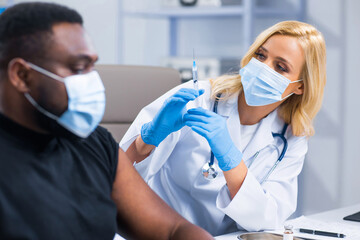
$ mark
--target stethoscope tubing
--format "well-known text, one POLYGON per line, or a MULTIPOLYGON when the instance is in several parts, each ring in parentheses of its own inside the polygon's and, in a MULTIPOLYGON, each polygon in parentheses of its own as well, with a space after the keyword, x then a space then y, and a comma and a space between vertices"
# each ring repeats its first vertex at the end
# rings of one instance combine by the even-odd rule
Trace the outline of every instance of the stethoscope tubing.
MULTIPOLYGON (((214 103, 213 110, 214 113, 217 113, 217 109, 219 100, 221 96, 221 93, 219 93, 218 95, 217 93, 216 99, 214 103)), ((211 155, 209 165, 210 167, 213 166, 214 162, 214 155, 212 151, 211 150, 211 155)))
POLYGON ((285 137, 285 133, 287 129, 288 125, 288 124, 285 123, 285 124, 281 133, 282 134, 276 133, 272 133, 273 137, 278 137, 283 140, 284 145, 281 154, 280 153, 279 157, 273 166, 269 171, 267 174, 260 182, 261 183, 265 182, 271 174, 275 169, 277 166, 282 160, 287 150, 288 144, 288 143, 285 137))

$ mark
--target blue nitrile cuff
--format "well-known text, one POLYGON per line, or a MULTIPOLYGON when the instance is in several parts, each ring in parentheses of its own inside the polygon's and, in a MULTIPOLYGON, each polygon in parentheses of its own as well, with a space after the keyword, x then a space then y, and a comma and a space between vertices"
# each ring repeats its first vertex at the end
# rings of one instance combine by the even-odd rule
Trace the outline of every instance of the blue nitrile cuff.
POLYGON ((144 124, 143 125, 141 129, 141 137, 143 141, 147 144, 156 146, 156 147, 169 135, 169 131, 164 130, 159 128, 155 130, 153 126, 152 121, 144 124))
POLYGON ((221 170, 224 171, 228 171, 234 168, 239 165, 242 159, 243 155, 235 146, 236 145, 232 145, 229 150, 224 156, 220 157, 216 157, 218 161, 218 164, 221 170))

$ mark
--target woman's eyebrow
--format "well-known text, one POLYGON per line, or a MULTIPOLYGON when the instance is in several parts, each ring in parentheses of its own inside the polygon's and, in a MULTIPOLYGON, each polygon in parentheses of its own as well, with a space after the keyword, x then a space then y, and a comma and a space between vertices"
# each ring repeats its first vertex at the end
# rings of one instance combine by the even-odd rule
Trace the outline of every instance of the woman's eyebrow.
POLYGON ((264 50, 262 51, 268 52, 268 50, 262 46, 260 46, 259 49, 264 50))

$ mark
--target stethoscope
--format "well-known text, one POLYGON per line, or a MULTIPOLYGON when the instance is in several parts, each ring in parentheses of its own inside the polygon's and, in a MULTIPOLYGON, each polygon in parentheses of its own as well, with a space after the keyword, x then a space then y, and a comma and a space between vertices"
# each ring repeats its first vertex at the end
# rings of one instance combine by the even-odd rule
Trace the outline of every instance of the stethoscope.
MULTIPOLYGON (((278 137, 283 141, 284 145, 282 151, 279 156, 277 160, 273 166, 260 182, 261 183, 262 183, 267 180, 270 175, 275 169, 277 166, 282 160, 286 152, 288 145, 285 135, 288 126, 289 125, 285 123, 285 124, 281 132, 282 133, 272 133, 273 138, 278 137)), ((204 177, 205 178, 209 180, 215 179, 218 175, 218 171, 214 165, 214 155, 212 151, 211 152, 210 162, 205 163, 202 169, 202 173, 204 177)), ((217 109, 219 100, 222 94, 218 94, 215 101, 213 108, 213 112, 217 114, 217 109)), ((255 153, 253 160, 253 162, 258 155, 260 151, 259 151, 255 153)))

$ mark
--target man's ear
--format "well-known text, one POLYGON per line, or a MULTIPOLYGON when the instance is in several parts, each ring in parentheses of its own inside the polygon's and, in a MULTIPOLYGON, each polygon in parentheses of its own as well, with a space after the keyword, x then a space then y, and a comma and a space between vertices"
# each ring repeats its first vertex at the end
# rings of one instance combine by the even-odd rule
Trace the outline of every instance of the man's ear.
POLYGON ((30 68, 24 59, 20 58, 14 58, 9 62, 7 71, 8 75, 8 78, 10 82, 19 92, 23 92, 24 93, 29 92, 28 83, 28 76, 30 68))
POLYGON ((294 94, 298 95, 302 95, 304 90, 304 85, 302 81, 301 81, 299 85, 298 83, 298 85, 293 92, 294 94))

